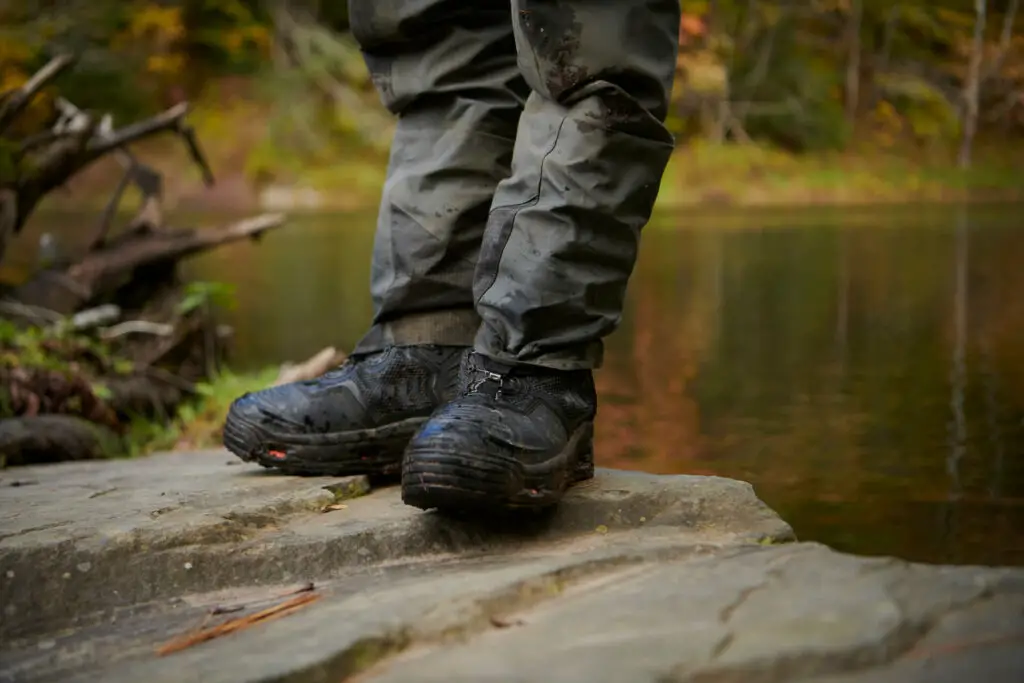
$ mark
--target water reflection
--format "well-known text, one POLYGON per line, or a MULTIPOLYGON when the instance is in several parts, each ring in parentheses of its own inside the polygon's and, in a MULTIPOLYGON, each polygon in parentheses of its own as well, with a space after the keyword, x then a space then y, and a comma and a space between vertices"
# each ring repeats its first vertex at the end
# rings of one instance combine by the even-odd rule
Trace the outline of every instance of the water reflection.
MULTIPOLYGON (((648 228, 621 329, 607 341, 606 367, 597 375, 602 398, 597 453, 601 464, 664 473, 718 474, 753 481, 760 495, 795 526, 799 535, 850 551, 943 562, 1024 564, 1024 233, 1017 224, 1024 211, 1016 207, 741 212, 713 216, 685 213, 661 216, 648 228)), ((239 308, 231 313, 238 335, 236 363, 243 367, 306 357, 328 343, 351 348, 372 314, 367 293, 373 214, 302 216, 258 246, 238 245, 198 259, 192 267, 196 276, 238 283, 239 308)))

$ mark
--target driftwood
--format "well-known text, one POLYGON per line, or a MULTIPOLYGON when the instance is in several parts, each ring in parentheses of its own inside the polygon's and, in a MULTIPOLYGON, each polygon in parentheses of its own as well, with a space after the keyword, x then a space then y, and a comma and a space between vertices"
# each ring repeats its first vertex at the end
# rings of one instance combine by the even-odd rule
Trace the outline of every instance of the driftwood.
POLYGON ((0 467, 64 461, 97 459, 119 454, 123 451, 123 444, 119 436, 110 429, 76 416, 49 414, 37 416, 0 419, 0 467))
POLYGON ((295 364, 287 363, 282 366, 274 386, 302 381, 306 381, 316 378, 345 361, 347 357, 345 353, 337 350, 333 347, 327 347, 302 363, 295 364))
POLYGON ((183 307, 183 284, 178 277, 178 263, 184 258, 237 240, 254 239, 284 223, 283 215, 262 215, 204 231, 166 227, 162 205, 162 176, 127 149, 130 144, 166 131, 181 136, 208 186, 215 181, 192 130, 185 121, 188 103, 179 104, 151 118, 115 129, 110 115, 97 116, 60 97, 54 98, 52 121, 40 129, 13 135, 14 124, 42 90, 75 62, 71 56, 58 56, 20 88, 0 95, 0 262, 9 239, 20 233, 42 198, 101 157, 112 153, 126 170, 97 222, 79 229, 89 230, 85 252, 49 266, 6 289, 0 300, 0 318, 12 323, 0 338, 0 466, 96 457, 115 453, 132 420, 169 421, 182 401, 197 395, 196 384, 214 378, 223 361, 231 331, 218 324, 211 302, 183 307), (114 216, 126 188, 133 184, 143 193, 142 207, 123 229, 113 230, 114 216), (44 363, 21 360, 43 357, 44 363))
POLYGON ((46 85, 62 72, 74 63, 74 58, 70 55, 64 54, 54 58, 21 87, 9 93, 0 94, 0 133, 4 132, 30 103, 33 97, 46 85))
MULTIPOLYGON (((65 184, 70 178, 102 157, 128 145, 164 132, 173 132, 183 139, 193 160, 202 170, 204 181, 211 186, 215 180, 195 137, 194 131, 185 121, 189 104, 181 103, 151 118, 114 130, 109 116, 101 119, 72 107, 64 100, 65 107, 55 126, 20 140, 8 140, 6 147, 12 149, 6 165, 13 167, 8 176, 0 178, 0 259, 2 259, 9 238, 18 234, 41 199, 49 192, 65 184)), ((61 73, 74 63, 74 57, 63 55, 55 58, 21 87, 12 92, 0 95, 0 139, 39 92, 61 73)), ((152 203, 144 201, 143 211, 152 211, 152 203)), ((105 233, 110 226, 101 222, 101 233, 105 233)), ((115 195, 120 199, 123 188, 115 195)), ((106 216, 113 216, 108 207, 106 216)))
POLYGON ((193 230, 154 230, 145 224, 88 253, 76 263, 60 271, 43 271, 15 290, 11 297, 23 304, 45 308, 63 314, 67 314, 93 304, 133 279, 138 280, 144 276, 166 268, 184 258, 228 243, 245 239, 258 239, 267 231, 284 224, 284 216, 279 214, 267 214, 244 220, 219 228, 199 231, 193 230))

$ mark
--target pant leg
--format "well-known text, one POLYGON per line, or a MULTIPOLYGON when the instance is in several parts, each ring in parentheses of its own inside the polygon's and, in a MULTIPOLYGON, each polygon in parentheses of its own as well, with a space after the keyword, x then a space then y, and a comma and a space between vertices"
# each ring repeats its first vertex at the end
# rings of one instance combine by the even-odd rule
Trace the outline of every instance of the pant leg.
POLYGON ((518 71, 509 0, 350 0, 350 23, 384 104, 398 119, 380 206, 372 260, 371 287, 375 315, 372 327, 354 351, 367 354, 387 346, 424 343, 470 345, 479 326, 472 293, 473 275, 492 197, 498 182, 509 173, 517 122, 529 90, 518 71))
POLYGON ((674 140, 664 126, 675 66, 680 8, 678 0, 512 0, 519 67, 532 90, 520 119, 510 177, 497 186, 473 288, 482 322, 475 344, 477 351, 500 360, 568 369, 595 367, 601 363, 602 339, 619 325, 628 280, 636 259, 641 228, 647 223, 674 140))

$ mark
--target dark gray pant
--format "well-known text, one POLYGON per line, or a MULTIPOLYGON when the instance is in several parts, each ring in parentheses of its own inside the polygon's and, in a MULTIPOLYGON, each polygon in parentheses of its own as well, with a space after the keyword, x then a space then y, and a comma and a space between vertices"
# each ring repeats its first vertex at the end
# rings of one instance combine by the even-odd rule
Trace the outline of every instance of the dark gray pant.
POLYGON ((376 319, 354 352, 368 353, 392 344, 474 344, 478 352, 501 360, 567 369, 595 367, 601 363, 602 339, 619 324, 628 279, 636 260, 640 232, 650 215, 674 141, 663 125, 675 67, 680 7, 674 0, 349 0, 351 26, 384 103, 399 118, 378 218, 371 281, 376 319))

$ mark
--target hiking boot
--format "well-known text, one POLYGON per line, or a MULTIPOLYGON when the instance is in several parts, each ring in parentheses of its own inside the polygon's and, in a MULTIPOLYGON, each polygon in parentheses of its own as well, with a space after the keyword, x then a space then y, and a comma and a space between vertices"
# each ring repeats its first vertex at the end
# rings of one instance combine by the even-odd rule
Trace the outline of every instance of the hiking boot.
POLYGON ((345 364, 315 379, 283 385, 244 395, 233 402, 225 424, 223 440, 227 449, 245 461, 252 461, 293 474, 351 475, 356 474, 392 474, 400 471, 403 450, 412 435, 421 427, 433 410, 455 395, 459 387, 459 368, 465 347, 423 345, 389 348, 374 354, 349 359, 345 364))
POLYGON ((461 374, 462 392, 436 412, 408 444, 402 468, 402 496, 405 503, 422 509, 495 510, 548 507, 558 502, 569 485, 593 477, 593 425, 597 400, 590 370, 560 371, 534 366, 508 366, 475 353, 467 355, 461 374))

